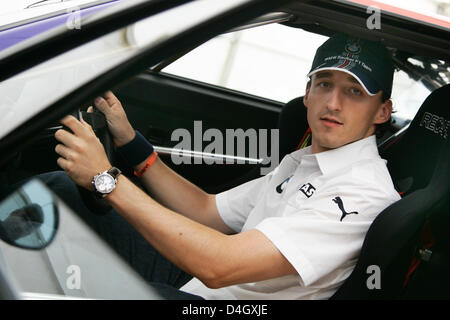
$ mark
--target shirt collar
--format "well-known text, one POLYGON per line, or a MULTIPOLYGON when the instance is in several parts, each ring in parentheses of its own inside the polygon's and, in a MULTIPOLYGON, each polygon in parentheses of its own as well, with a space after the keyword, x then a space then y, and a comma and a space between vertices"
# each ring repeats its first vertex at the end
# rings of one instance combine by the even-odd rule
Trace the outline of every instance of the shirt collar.
POLYGON ((311 147, 304 148, 291 153, 291 156, 297 161, 301 163, 302 159, 316 161, 322 173, 326 174, 358 161, 365 159, 380 159, 376 142, 376 137, 373 135, 368 137, 343 146, 338 148, 314 154, 311 154, 311 147))

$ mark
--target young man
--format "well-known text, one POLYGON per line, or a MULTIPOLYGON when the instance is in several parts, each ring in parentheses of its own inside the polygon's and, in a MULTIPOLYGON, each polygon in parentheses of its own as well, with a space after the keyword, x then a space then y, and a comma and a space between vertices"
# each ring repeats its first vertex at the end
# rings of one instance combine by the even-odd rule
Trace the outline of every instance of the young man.
POLYGON ((55 150, 60 156, 58 164, 74 182, 87 189, 103 193, 116 212, 125 218, 153 246, 163 255, 194 278, 181 289, 208 299, 328 299, 349 275, 354 267, 366 232, 374 218, 386 207, 400 198, 394 188, 384 161, 378 154, 374 133, 377 126, 391 119, 392 103, 388 98, 392 89, 393 67, 387 50, 379 44, 349 37, 341 34, 330 38, 317 50, 304 99, 312 135, 312 146, 287 155, 276 169, 267 175, 217 195, 207 194, 175 173, 156 157, 151 147, 131 126, 120 103, 111 92, 96 100, 96 107, 106 115, 115 143, 119 150, 125 149, 141 178, 144 185, 158 201, 154 200, 111 166, 100 143, 87 123, 68 116, 61 121, 74 132, 59 130, 55 135, 59 143, 55 150), (108 170, 110 172, 93 185, 93 177, 108 170), (112 180, 117 175, 117 183, 112 180))

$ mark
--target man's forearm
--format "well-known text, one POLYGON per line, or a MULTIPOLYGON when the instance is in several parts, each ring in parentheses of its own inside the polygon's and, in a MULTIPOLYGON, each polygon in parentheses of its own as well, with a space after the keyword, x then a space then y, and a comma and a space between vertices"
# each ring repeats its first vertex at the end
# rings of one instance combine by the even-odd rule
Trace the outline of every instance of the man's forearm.
POLYGON ((218 237, 225 236, 221 233, 193 221, 162 206, 136 187, 125 176, 119 176, 118 183, 116 189, 106 198, 114 208, 118 212, 143 235, 144 238, 152 244, 155 248, 183 270, 197 277, 207 279, 213 275, 198 274, 199 270, 206 272, 204 262, 209 260, 207 256, 202 257, 201 255, 206 253, 204 246, 218 237), (194 259, 190 259, 186 255, 190 255, 194 259), (179 258, 184 256, 184 260, 179 258), (190 248, 186 247, 189 244, 190 248))
MULTIPOLYGON (((221 219, 215 204, 215 195, 210 195, 175 172, 167 166, 158 158, 157 158, 150 168, 144 174, 141 178, 141 181, 154 198, 164 206, 189 218, 220 231, 228 234, 234 231, 227 227, 221 219)), ((145 165, 142 163, 135 168, 138 170, 145 165)))
POLYGON ((106 198, 116 211, 124 217, 150 243, 163 255, 183 270, 196 277, 210 287, 218 287, 245 282, 258 281, 295 272, 281 254, 265 236, 256 230, 249 231, 235 235, 227 235, 194 221, 160 205, 132 183, 126 177, 119 175, 117 186, 106 198))

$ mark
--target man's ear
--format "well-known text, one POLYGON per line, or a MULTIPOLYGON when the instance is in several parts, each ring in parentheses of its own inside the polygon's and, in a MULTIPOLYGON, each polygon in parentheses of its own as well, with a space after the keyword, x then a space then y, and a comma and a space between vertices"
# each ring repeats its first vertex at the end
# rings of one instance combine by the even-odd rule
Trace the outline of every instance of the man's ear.
POLYGON ((374 123, 375 124, 379 124, 387 122, 390 118, 392 113, 392 101, 389 99, 386 100, 386 101, 382 103, 377 112, 375 116, 374 123))
POLYGON ((311 80, 309 80, 306 87, 305 94, 303 98, 303 103, 307 109, 308 107, 307 103, 308 104, 309 103, 308 98, 309 98, 309 94, 311 85, 311 80))

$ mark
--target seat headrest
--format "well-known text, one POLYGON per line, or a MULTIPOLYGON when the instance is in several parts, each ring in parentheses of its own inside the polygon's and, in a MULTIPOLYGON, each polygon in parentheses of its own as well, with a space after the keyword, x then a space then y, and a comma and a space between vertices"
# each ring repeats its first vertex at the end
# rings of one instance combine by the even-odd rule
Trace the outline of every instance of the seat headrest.
POLYGON ((435 169, 438 158, 444 156, 442 153, 448 153, 449 146, 450 126, 450 109, 448 105, 450 101, 450 85, 446 85, 432 92, 423 103, 407 130, 397 142, 387 149, 380 152, 382 157, 388 160, 388 166, 394 181, 404 181, 409 180, 403 187, 411 191, 426 186, 435 169))
POLYGON ((307 120, 307 111, 305 106, 303 103, 303 97, 298 97, 285 104, 281 111, 278 119, 279 137, 279 146, 280 160, 287 154, 295 151, 304 134, 309 127, 307 120))

